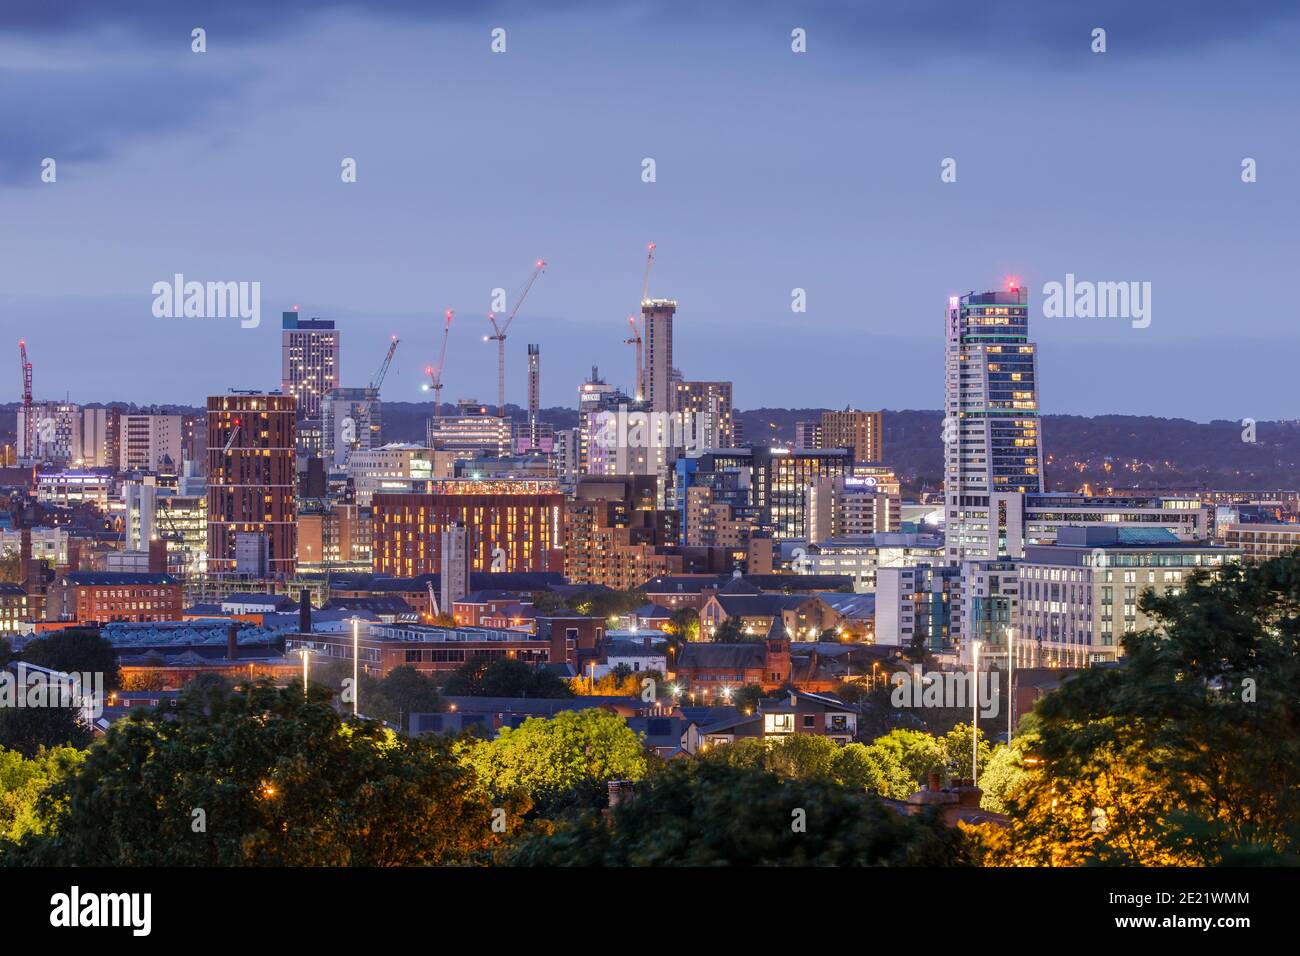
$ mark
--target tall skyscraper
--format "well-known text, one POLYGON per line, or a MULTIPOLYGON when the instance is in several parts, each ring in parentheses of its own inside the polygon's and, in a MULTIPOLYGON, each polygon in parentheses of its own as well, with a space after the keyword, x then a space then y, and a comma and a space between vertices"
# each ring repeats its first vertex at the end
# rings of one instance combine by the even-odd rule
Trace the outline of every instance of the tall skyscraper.
POLYGON ((882 412, 861 411, 847 408, 842 411, 823 411, 821 415, 819 438, 821 448, 848 448, 854 452, 854 461, 876 463, 882 462, 882 412))
POLYGON ((531 449, 539 448, 540 374, 540 347, 536 344, 529 344, 527 348, 528 352, 528 435, 531 449))
POLYGON ((1005 492, 1039 493, 1043 490, 1041 438, 1037 392, 1036 346, 1028 340, 1028 298, 1026 290, 1013 283, 1007 291, 993 291, 950 297, 947 314, 945 419, 942 426, 945 449, 945 559, 954 564, 970 558, 995 558, 1006 553, 1006 504, 990 498, 1005 492), (998 554, 990 553, 992 540, 998 541, 998 554))
POLYGON ((263 542, 268 570, 273 574, 291 574, 295 565, 296 535, 295 481, 295 401, 292 396, 251 392, 233 392, 208 398, 208 570, 212 574, 233 573, 237 570, 237 539, 257 536, 263 542))
POLYGON ((299 420, 319 420, 321 416, 321 403, 328 391, 339 387, 341 354, 340 335, 333 321, 317 319, 301 319, 296 310, 282 314, 282 375, 281 390, 284 395, 292 396, 297 401, 297 416, 299 420))
POLYGON ((673 323, 676 307, 676 300, 650 299, 642 303, 644 338, 644 396, 651 412, 671 412, 675 410, 676 390, 673 380, 673 323))

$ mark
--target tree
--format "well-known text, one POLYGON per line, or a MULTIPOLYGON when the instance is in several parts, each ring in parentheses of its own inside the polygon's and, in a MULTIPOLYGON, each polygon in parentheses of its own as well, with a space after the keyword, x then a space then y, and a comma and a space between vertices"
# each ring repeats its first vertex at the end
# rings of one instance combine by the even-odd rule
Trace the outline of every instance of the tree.
POLYGON ((856 743, 839 745, 821 735, 795 735, 780 739, 744 738, 708 751, 702 758, 743 768, 764 770, 783 779, 814 780, 834 783, 853 790, 870 792, 895 799, 903 799, 915 792, 916 788, 898 762, 888 752, 856 743))
POLYGON ((149 670, 123 676, 122 689, 128 691, 159 691, 165 689, 166 681, 161 672, 149 670))
POLYGON ((393 669, 381 680, 375 682, 373 694, 368 697, 363 687, 361 700, 366 702, 365 707, 367 716, 378 718, 395 725, 404 733, 410 733, 410 718, 413 713, 438 712, 445 708, 434 681, 411 665, 403 665, 393 669))
POLYGON ((641 741, 620 716, 596 707, 578 711, 562 711, 550 719, 528 718, 517 729, 503 728, 496 740, 465 743, 464 757, 493 801, 515 794, 524 794, 543 815, 568 802, 574 790, 586 795, 602 795, 606 782, 617 779, 639 780, 646 772, 646 756, 641 741))
POLYGON ((493 661, 479 660, 466 662, 449 676, 442 690, 445 696, 474 696, 548 698, 567 698, 575 696, 563 679, 551 671, 534 667, 524 662, 507 658, 499 658, 493 661))
POLYGON ((29 758, 15 751, 0 748, 0 844, 19 841, 29 834, 41 834, 47 831, 46 819, 38 810, 39 798, 53 782, 74 772, 84 760, 84 751, 69 747, 60 747, 47 750, 42 749, 29 758))
POLYGON ((4 549, 0 554, 0 583, 24 584, 21 578, 21 557, 18 551, 11 549, 4 549))
POLYGON ((740 618, 735 616, 727 618, 717 626, 712 636, 713 643, 737 643, 763 640, 762 636, 746 634, 740 618))
POLYGON ((671 614, 665 632, 679 637, 686 641, 698 641, 700 637, 700 622, 698 610, 692 607, 684 607, 676 610, 671 614))
POLYGON ((25 662, 66 673, 103 673, 105 691, 118 689, 121 684, 117 653, 112 644, 94 629, 70 628, 28 642, 18 656, 25 662))
POLYGON ((820 780, 782 779, 762 770, 733 765, 723 760, 669 761, 662 770, 639 785, 634 798, 615 807, 608 821, 591 812, 549 834, 529 836, 503 855, 503 861, 513 865, 554 866, 967 865, 974 861, 973 851, 962 831, 945 827, 933 813, 909 818, 884 807, 875 799, 820 780))
MULTIPOLYGON (((969 724, 959 724, 938 740, 945 756, 944 769, 949 778, 967 778, 971 777, 972 761, 972 747, 971 728, 969 724)), ((983 774, 993 749, 983 732, 977 730, 978 747, 976 765, 976 780, 983 774)))
POLYGON ((1027 776, 1018 738, 1009 746, 995 746, 977 783, 983 792, 981 807, 992 812, 1004 813, 1008 811, 1010 798, 1025 781, 1027 776))
POLYGON ((1066 865, 1086 863, 1203 864, 1300 860, 1300 557, 1290 556, 1250 566, 1225 565, 1213 576, 1202 570, 1189 576, 1181 593, 1144 594, 1140 604, 1157 626, 1124 637, 1125 667, 1083 670, 1039 703, 1033 753, 1038 762, 1008 801, 1012 825, 1002 862, 1066 865))
POLYGON ((0 706, 0 748, 6 748, 33 759, 43 749, 62 747, 84 748, 94 740, 94 732, 80 720, 78 708, 69 706, 0 706))
POLYGON ((844 786, 877 794, 883 797, 900 800, 905 799, 915 792, 916 788, 902 767, 887 751, 858 743, 848 743, 838 748, 832 763, 832 775, 837 782, 844 786))
MULTIPOLYGON (((426 865, 482 861, 502 840, 492 827, 493 811, 471 772, 456 760, 451 740, 441 737, 401 738, 372 721, 344 722, 330 705, 326 690, 275 687, 261 680, 228 695, 215 688, 181 697, 173 707, 137 712, 113 725, 75 774, 53 783, 39 804, 50 825, 49 834, 26 837, 17 852, 21 862, 77 866, 191 865, 426 865)), ((518 822, 522 805, 511 804, 506 818, 518 822)))
POLYGON ((897 729, 877 739, 869 746, 880 753, 882 760, 895 762, 906 775, 910 786, 909 793, 917 791, 931 773, 944 774, 949 755, 939 740, 924 732, 904 729, 897 729))

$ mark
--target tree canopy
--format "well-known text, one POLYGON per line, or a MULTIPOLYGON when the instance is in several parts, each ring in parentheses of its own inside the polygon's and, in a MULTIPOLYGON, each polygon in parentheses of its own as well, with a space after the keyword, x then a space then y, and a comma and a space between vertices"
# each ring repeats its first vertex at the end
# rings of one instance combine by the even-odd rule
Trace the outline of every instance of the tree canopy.
POLYGON ((477 786, 472 772, 456 760, 451 742, 441 737, 401 738, 371 720, 345 724, 319 689, 305 699, 301 688, 279 688, 259 682, 231 693, 186 694, 172 707, 140 712, 113 725, 104 739, 90 749, 78 771, 53 783, 40 801, 50 832, 27 837, 18 849, 22 861, 58 865, 411 865, 473 862, 493 850, 501 837, 492 829, 492 806, 477 786))
POLYGON ((996 860, 1018 864, 1074 865, 1093 862, 1122 865, 1297 861, 1300 856, 1300 557, 1286 557, 1251 566, 1227 565, 1213 576, 1201 571, 1190 576, 1182 593, 1146 594, 1140 604, 1158 625, 1124 638, 1124 666, 1081 671, 1038 704, 1037 733, 1016 740, 1037 762, 1008 800, 1012 831, 994 840, 996 860))

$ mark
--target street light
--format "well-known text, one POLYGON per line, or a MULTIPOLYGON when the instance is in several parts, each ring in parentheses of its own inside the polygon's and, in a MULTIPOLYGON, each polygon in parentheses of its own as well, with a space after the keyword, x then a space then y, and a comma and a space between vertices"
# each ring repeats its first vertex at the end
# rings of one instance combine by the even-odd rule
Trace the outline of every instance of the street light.
POLYGON ((977 640, 972 642, 972 692, 973 702, 972 737, 973 741, 972 748, 972 782, 977 781, 978 733, 979 694, 978 675, 979 655, 981 647, 981 642, 977 640))
POLYGON ((1011 743, 1013 727, 1014 693, 1014 630, 1009 624, 1006 629, 1008 656, 1008 677, 1007 698, 1008 720, 1008 735, 1007 746, 1010 747, 1011 743))
POLYGON ((308 698, 308 688, 309 676, 308 672, 309 664, 309 650, 304 646, 300 651, 303 661, 303 671, 304 699, 308 698))
POLYGON ((354 667, 353 680, 353 714, 354 718, 358 716, 359 712, 358 706, 359 690, 359 619, 354 616, 352 620, 353 630, 354 667))

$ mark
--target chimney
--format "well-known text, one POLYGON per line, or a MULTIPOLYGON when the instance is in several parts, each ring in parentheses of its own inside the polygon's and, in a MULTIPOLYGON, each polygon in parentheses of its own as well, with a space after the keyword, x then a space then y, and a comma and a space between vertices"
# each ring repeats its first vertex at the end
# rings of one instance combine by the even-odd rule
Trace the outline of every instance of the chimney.
POLYGON ((233 661, 238 659, 237 641, 238 625, 232 621, 228 626, 227 637, 227 659, 233 661))
POLYGON ((311 604, 308 590, 304 588, 300 592, 299 615, 299 633, 311 633, 312 628, 311 619, 311 604))
MULTIPOLYGON (((154 539, 148 542, 148 569, 151 574, 165 574, 167 570, 167 542, 163 539, 154 539)), ((69 557, 71 563, 71 553, 69 557)))
POLYGON ((623 803, 631 802, 635 795, 635 782, 630 780, 612 780, 607 783, 608 791, 608 805, 611 810, 623 803))
POLYGON ((70 538, 68 544, 68 567, 71 572, 81 571, 81 546, 79 540, 70 538))
POLYGON ((930 792, 938 792, 941 788, 940 775, 935 772, 931 772, 928 776, 927 790, 930 792))
POLYGON ((646 650, 650 650, 652 647, 652 638, 648 636, 643 639, 644 641, 644 646, 646 650))

